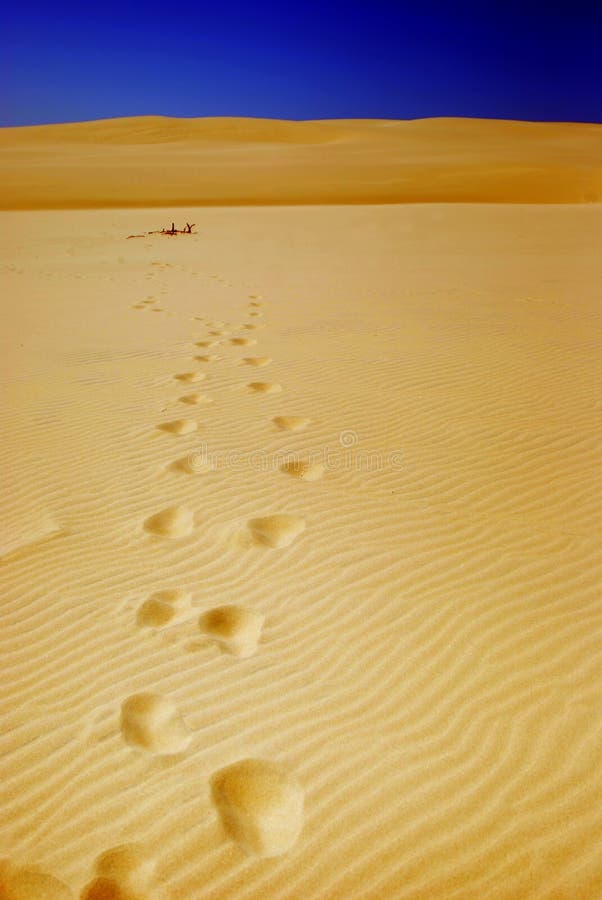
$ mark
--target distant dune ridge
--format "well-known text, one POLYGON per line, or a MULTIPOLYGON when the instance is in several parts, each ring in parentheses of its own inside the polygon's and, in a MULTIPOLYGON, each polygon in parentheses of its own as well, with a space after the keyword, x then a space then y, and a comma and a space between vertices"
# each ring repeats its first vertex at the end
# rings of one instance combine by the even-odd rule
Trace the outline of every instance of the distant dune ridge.
POLYGON ((171 206, 430 202, 588 203, 602 201, 602 124, 542 123, 460 118, 435 118, 403 121, 387 120, 292 121, 231 117, 178 119, 153 115, 75 123, 0 129, 0 209, 48 209, 171 206))

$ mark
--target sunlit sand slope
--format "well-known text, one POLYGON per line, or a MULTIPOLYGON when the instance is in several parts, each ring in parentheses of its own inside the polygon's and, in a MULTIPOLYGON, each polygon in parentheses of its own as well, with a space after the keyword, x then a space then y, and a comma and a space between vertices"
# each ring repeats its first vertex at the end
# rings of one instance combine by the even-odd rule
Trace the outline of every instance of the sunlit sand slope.
POLYGON ((602 199, 602 125, 535 123, 470 119, 431 119, 407 121, 366 120, 295 122, 255 119, 173 119, 162 117, 141 117, 58 125, 0 129, 0 208, 14 209, 182 205, 461 201, 466 202, 590 202, 602 199))
POLYGON ((594 900, 602 895, 602 769, 601 438, 602 328, 599 206, 431 206, 182 210, 199 228, 195 235, 127 240, 126 235, 162 226, 172 210, 4 213, 1 265, 2 331, 0 589, 0 896, 14 900, 115 900, 594 900))

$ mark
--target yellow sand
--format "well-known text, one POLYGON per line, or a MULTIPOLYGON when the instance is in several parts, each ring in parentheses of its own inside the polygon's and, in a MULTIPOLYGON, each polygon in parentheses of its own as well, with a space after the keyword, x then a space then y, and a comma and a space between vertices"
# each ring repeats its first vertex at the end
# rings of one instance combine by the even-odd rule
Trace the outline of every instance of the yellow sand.
POLYGON ((593 124, 533 123, 492 120, 438 118, 406 121, 343 120, 303 122, 226 118, 178 119, 154 116, 57 125, 0 129, 0 209, 73 208, 242 204, 440 202, 594 202, 602 200, 602 126, 593 124))
POLYGON ((602 383, 600 205, 493 205, 458 204, 6 212, 0 216, 2 327, 0 629, 0 897, 4 900, 391 900, 594 900, 602 895, 601 828, 602 766, 600 387, 602 383), (170 223, 197 222, 196 235, 126 239, 170 223), (264 369, 249 367, 249 347, 235 340, 253 335, 264 369), (201 360, 198 342, 219 340, 201 360))

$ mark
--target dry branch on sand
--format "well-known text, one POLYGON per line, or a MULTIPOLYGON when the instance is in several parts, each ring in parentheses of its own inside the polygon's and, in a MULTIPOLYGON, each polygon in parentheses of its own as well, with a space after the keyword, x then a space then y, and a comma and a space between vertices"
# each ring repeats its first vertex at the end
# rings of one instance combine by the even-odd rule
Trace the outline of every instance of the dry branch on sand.
POLYGON ((170 235, 171 236, 179 234, 192 234, 195 223, 186 223, 184 229, 176 229, 174 221, 172 223, 170 229, 163 229, 155 231, 145 232, 147 233, 129 235, 127 239, 142 237, 152 234, 170 235))

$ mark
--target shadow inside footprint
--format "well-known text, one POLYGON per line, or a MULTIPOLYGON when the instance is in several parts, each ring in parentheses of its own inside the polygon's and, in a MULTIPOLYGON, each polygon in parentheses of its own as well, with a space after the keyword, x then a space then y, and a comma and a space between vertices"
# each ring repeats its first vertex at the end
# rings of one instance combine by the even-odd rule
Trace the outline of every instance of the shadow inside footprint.
POLYGON ((280 384, 263 382, 255 382, 248 384, 248 388, 254 393, 267 394, 281 392, 282 388, 280 384))
POLYGON ((256 367, 262 367, 267 365, 272 362, 272 358, 268 357, 247 357, 242 360, 243 363, 249 365, 256 367))
POLYGON ((169 755, 183 752, 189 745, 191 736, 175 704, 170 699, 154 693, 146 692, 130 696, 122 703, 120 724, 122 736, 126 743, 135 748, 162 755, 169 755))
POLYGON ((231 838, 249 853, 262 857, 280 856, 292 847, 302 831, 304 814, 304 792, 296 777, 285 767, 268 759, 242 759, 216 772, 211 779, 212 798, 225 830, 231 838))
POLYGON ((177 435, 185 435, 196 431, 198 426, 196 420, 188 419, 181 419, 159 424, 156 426, 158 430, 177 435))
POLYGON ((185 373, 177 374, 173 376, 175 380, 182 382, 189 383, 194 383, 206 379, 207 375, 203 372, 187 372, 185 373))
POLYGON ((249 520, 248 527, 256 543, 271 548, 281 548, 289 546, 306 528, 305 520, 297 516, 285 514, 278 514, 249 520))
POLYGON ((184 506, 177 506, 168 508, 146 519, 143 526, 145 531, 158 536, 174 539, 188 536, 192 533, 194 526, 194 518, 192 510, 184 506))
POLYGON ((279 429, 290 431, 299 431, 305 429, 310 423, 312 420, 306 417, 292 416, 278 416, 273 419, 273 421, 279 429))
POLYGON ((231 655, 242 658, 250 657, 256 653, 259 640, 264 621, 263 615, 247 607, 236 605, 226 605, 209 610, 202 614, 199 620, 199 627, 202 633, 231 655))

